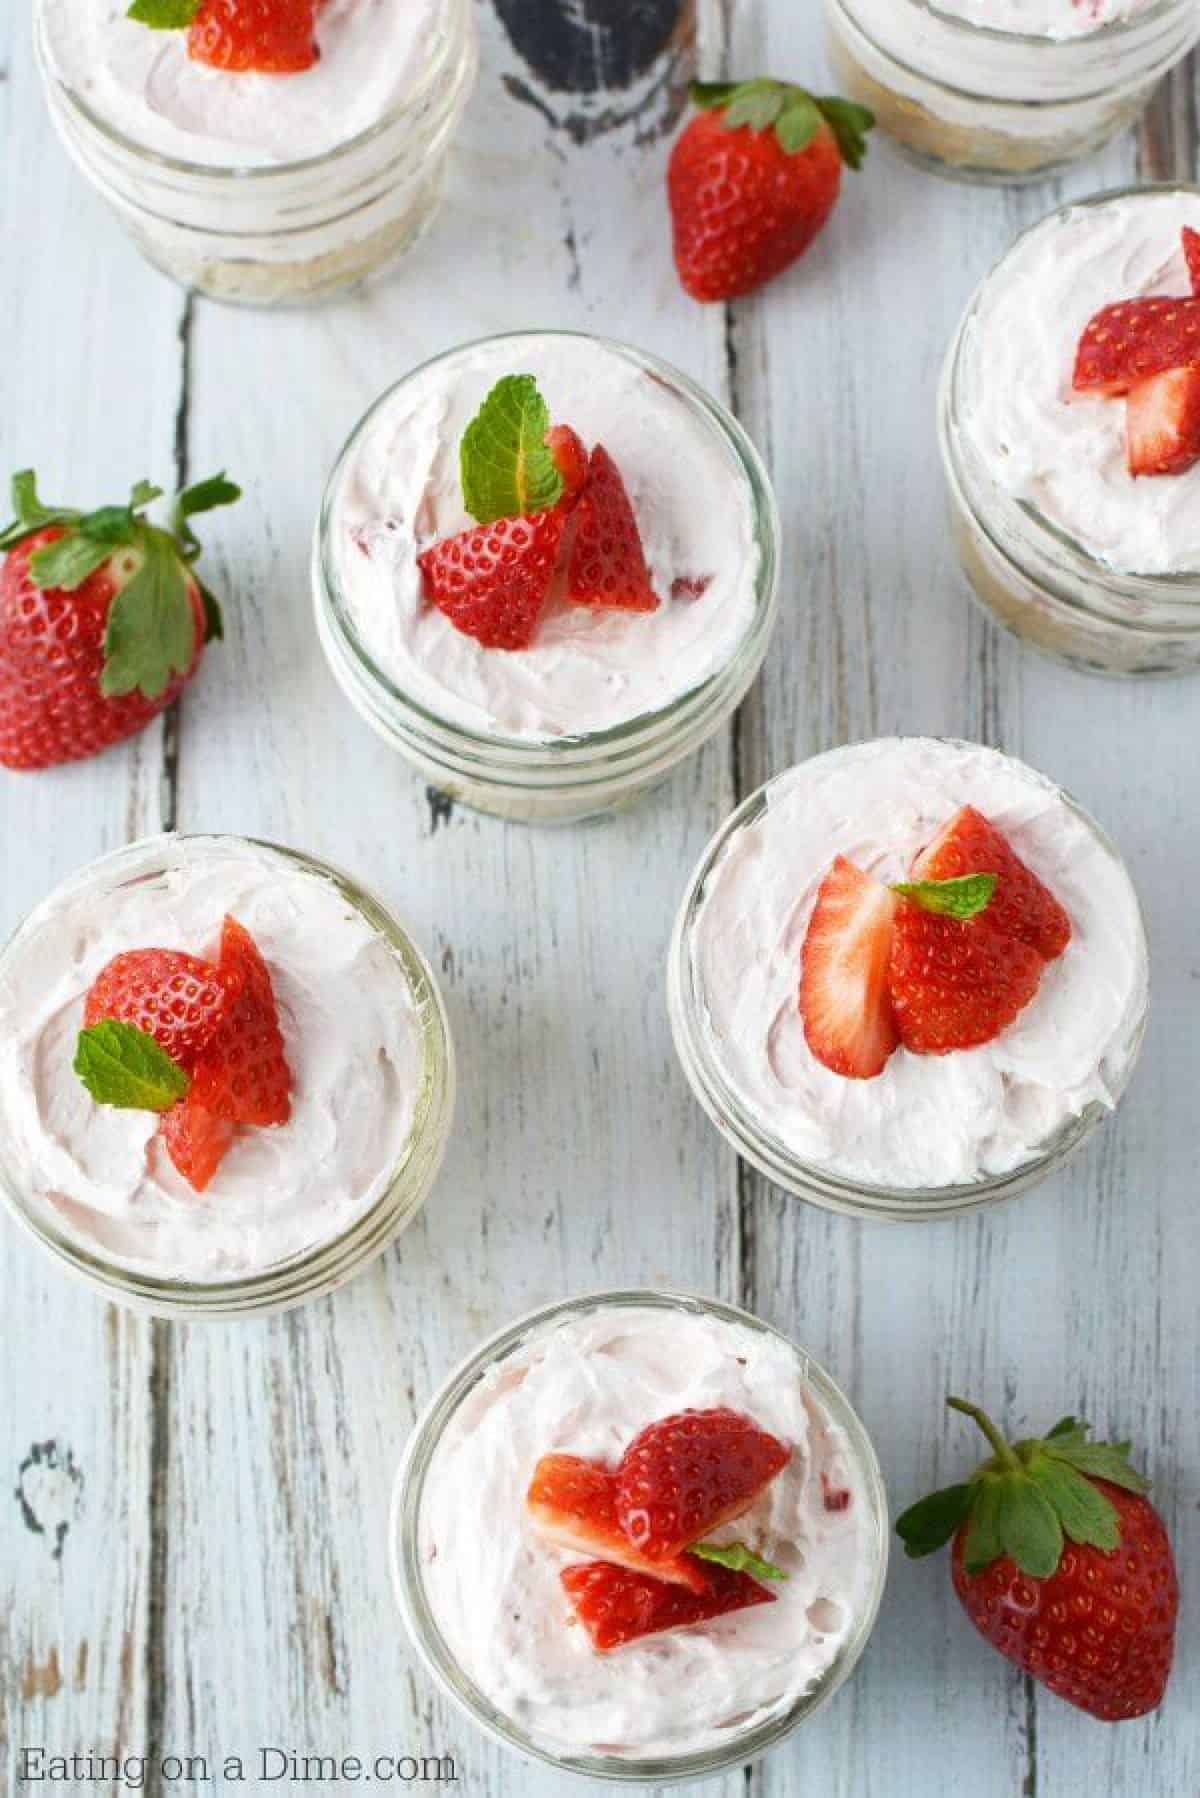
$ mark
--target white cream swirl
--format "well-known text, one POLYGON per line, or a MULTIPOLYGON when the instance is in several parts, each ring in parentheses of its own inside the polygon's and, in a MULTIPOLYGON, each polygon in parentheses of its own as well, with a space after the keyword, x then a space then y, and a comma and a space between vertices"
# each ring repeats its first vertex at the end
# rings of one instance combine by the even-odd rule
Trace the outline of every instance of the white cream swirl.
POLYGON ((284 164, 325 154, 368 129, 404 101, 431 60, 447 11, 447 0, 325 0, 317 15, 318 62, 310 69, 281 75, 219 70, 189 58, 185 31, 158 31, 127 18, 128 0, 42 0, 46 41, 54 73, 104 122, 149 151, 212 167, 284 164))
POLYGON ((265 848, 228 838, 149 841, 139 862, 77 876, 38 908, 0 962, 0 1157, 22 1191, 51 1224, 116 1264, 180 1281, 203 1282, 254 1274, 343 1233, 380 1196, 403 1156, 425 1075, 421 1026, 407 974, 386 940, 329 880, 265 848), (248 929, 270 968, 293 1084, 291 1122, 275 1128, 241 1128, 205 1193, 197 1194, 179 1174, 160 1144, 156 1114, 95 1104, 71 1068, 86 994, 99 971, 120 951, 156 946, 212 955, 227 911, 248 929))
POLYGON ((891 1189, 937 1188, 976 1181, 1018 1168, 1092 1102, 1111 1106, 1130 1064, 1147 1001, 1148 956, 1138 901, 1124 867, 1050 781, 1012 759, 984 747, 918 738, 880 740, 833 751, 792 769, 768 785, 764 810, 732 836, 709 879, 688 949, 700 991, 701 1027, 724 1077, 758 1121, 799 1159, 850 1180, 891 1189), (884 880, 906 879, 914 856, 958 808, 969 802, 993 822, 1068 910, 1074 934, 1063 956, 1046 966, 1038 993, 1009 1028, 989 1044, 939 1057, 896 1051, 875 1080, 844 1079, 819 1063, 807 1046, 797 1000, 801 949, 819 884, 839 853, 884 880))
POLYGON ((759 557, 749 480, 724 438, 691 399, 602 342, 572 335, 527 335, 467 347, 408 378, 374 413, 345 465, 331 502, 330 550, 336 580, 354 628, 379 667, 405 694, 442 718, 475 730, 538 740, 598 732, 666 706, 726 667, 753 622, 759 557), (555 422, 572 425, 588 447, 602 443, 617 463, 634 506, 659 607, 651 614, 568 606, 558 581, 532 647, 517 652, 483 648, 425 601, 417 556, 429 544, 467 528, 459 471, 459 446, 464 430, 497 380, 508 373, 534 374, 555 422), (680 581, 708 583, 699 594, 676 586, 680 581))
POLYGON ((715 1747, 784 1711, 818 1682, 864 1619, 880 1569, 879 1525, 849 1441, 806 1381, 802 1359, 781 1340, 721 1319, 658 1307, 613 1306, 541 1328, 520 1350, 493 1366, 451 1417, 431 1459, 418 1522, 421 1574, 437 1627, 463 1670, 493 1705, 544 1748, 634 1757, 679 1755, 715 1747), (713 1534, 713 1540, 744 1540, 791 1576, 773 1588, 777 1602, 599 1654, 571 1615, 558 1574, 580 1558, 537 1537, 522 1502, 535 1465, 546 1452, 570 1452, 614 1463, 641 1427, 679 1410, 720 1406, 741 1411, 794 1448, 789 1464, 745 1516, 713 1534), (825 1489, 850 1496, 844 1509, 827 1508, 825 1489))
POLYGON ((932 0, 933 10, 948 17, 993 31, 1063 40, 1083 36, 1132 18, 1152 4, 1152 0, 932 0))
POLYGON ((1073 391, 1072 378, 1077 345, 1088 320, 1106 304, 1147 295, 1184 295, 1191 292, 1180 239, 1184 224, 1200 230, 1200 193, 1130 193, 1104 203, 1067 207, 1024 235, 983 286, 965 326, 959 361, 957 428, 999 489, 1028 505, 1115 570, 1146 574, 1200 572, 1200 463, 1179 476, 1132 477, 1126 463, 1124 400, 1073 391))

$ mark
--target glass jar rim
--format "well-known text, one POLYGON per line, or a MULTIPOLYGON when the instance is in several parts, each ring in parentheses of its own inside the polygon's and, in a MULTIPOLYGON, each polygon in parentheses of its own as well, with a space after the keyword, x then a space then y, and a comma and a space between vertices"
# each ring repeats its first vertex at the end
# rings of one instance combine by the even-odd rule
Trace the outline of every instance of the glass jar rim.
MULTIPOLYGON (((765 812, 772 790, 803 769, 866 745, 852 742, 821 752, 772 776, 738 805, 706 845, 688 881, 676 919, 668 952, 668 997, 676 1051, 696 1098, 722 1135, 759 1170, 789 1191, 833 1210, 894 1221, 921 1222, 978 1208, 1022 1193, 1067 1158, 1115 1106, 1134 1071, 1144 1034, 1148 1004, 1144 997, 1136 1025, 1125 1045, 1125 1062, 1113 1091, 1112 1109, 1095 1100, 1067 1121, 1030 1156, 1008 1172, 941 1186, 890 1187, 843 1176, 830 1167, 804 1160, 761 1120, 725 1073, 701 1022, 705 1012, 703 989, 692 951, 692 933, 709 882, 738 832, 765 812)), ((1118 849, 1088 811, 1064 790, 1015 757, 994 750, 1049 785, 1065 805, 1078 816, 1125 874, 1135 905, 1144 966, 1149 967, 1146 931, 1142 903, 1118 849)), ((968 749, 984 747, 955 737, 920 738, 911 736, 893 739, 900 742, 927 740, 968 749)))
MULTIPOLYGON (((969 329, 994 279, 1027 240, 1076 211, 1088 210, 1121 200, 1188 193, 1200 201, 1200 183, 1170 180, 1124 184, 1066 201, 1021 230, 974 288, 947 351, 940 384, 938 404, 938 424, 944 457, 961 491, 964 462, 955 425, 958 389, 969 329)), ((1200 569, 1142 572, 1116 569, 1029 501, 1008 493, 993 482, 989 491, 999 505, 1028 528, 1036 542, 1047 551, 1070 557, 1079 567, 1068 569, 1108 592, 1147 599, 1162 598, 1188 601, 1194 592, 1200 629, 1200 569)), ((1012 547, 999 541, 983 516, 969 489, 961 494, 979 528, 1004 560, 1020 562, 1012 547)), ((1057 594, 1065 605, 1079 606, 1070 594, 1057 594)))
POLYGON ((506 757, 514 770, 530 769, 602 759, 606 752, 642 748, 703 712, 715 693, 737 684, 745 664, 759 662, 774 625, 778 601, 782 530, 773 487, 761 456, 737 418, 694 379, 664 359, 616 339, 581 330, 536 327, 475 337, 430 356, 391 384, 358 420, 337 456, 327 480, 318 517, 314 547, 314 584, 320 622, 328 624, 340 651, 351 656, 357 673, 407 721, 488 760, 506 757), (752 617, 728 664, 664 705, 600 730, 574 736, 531 738, 469 726, 436 711, 407 693, 378 665, 349 616, 331 560, 332 511, 349 460, 375 419, 404 387, 438 365, 485 346, 534 338, 568 339, 591 343, 671 383, 700 413, 729 450, 745 478, 760 556, 752 617))
MULTIPOLYGON (((94 109, 57 69, 48 42, 41 37, 46 30, 46 0, 38 0, 35 40, 44 76, 84 123, 113 147, 161 172, 217 186, 230 181, 249 188, 322 171, 349 159, 390 132, 409 113, 420 108, 440 78, 455 48, 452 35, 443 39, 440 56, 427 64, 416 84, 378 119, 351 137, 323 151, 277 163, 216 164, 199 162, 160 151, 140 143, 94 109)), ((471 0, 446 0, 447 9, 456 8, 467 30, 476 29, 471 0)))
POLYGON ((704 1294, 663 1287, 598 1290, 534 1308, 487 1338, 447 1375, 425 1406, 412 1431, 394 1481, 388 1521, 388 1556, 394 1594, 411 1641, 427 1670, 442 1689, 486 1735, 504 1747, 568 1773, 620 1783, 668 1783, 709 1774, 763 1754, 793 1732, 835 1695, 852 1673, 875 1627, 886 1581, 889 1549, 888 1499, 874 1445, 848 1397, 824 1367, 781 1330, 741 1308, 704 1294), (785 1345, 802 1366, 802 1375, 848 1441, 872 1511, 875 1559, 869 1591, 853 1633, 815 1686, 780 1714, 718 1747, 673 1756, 642 1758, 557 1753, 538 1744, 497 1709, 465 1674, 440 1631, 425 1595, 417 1541, 426 1478, 445 1427, 495 1361, 521 1348, 534 1334, 580 1314, 619 1307, 676 1310, 746 1327, 785 1345))
MULTIPOLYGON (((1191 0, 1155 0, 1139 12, 1100 27, 1095 31, 1066 38, 1054 38, 1042 34, 1004 30, 947 14, 934 0, 908 0, 908 4, 916 11, 924 14, 951 33, 957 33, 964 42, 992 41, 1036 54, 1051 51, 1066 55, 1084 45, 1094 49, 1098 42, 1108 45, 1123 37, 1131 37, 1176 11, 1183 12, 1191 0)), ((834 4, 841 5, 858 22, 851 9, 855 0, 833 0, 834 4)))
POLYGON ((40 901, 0 947, 0 971, 51 901, 86 885, 95 874, 114 874, 145 862, 144 873, 166 866, 174 849, 233 846, 268 851, 303 872, 332 883, 388 945, 418 1002, 426 1075, 408 1136, 384 1189, 369 1206, 340 1231, 254 1273, 210 1281, 178 1280, 132 1268, 114 1257, 86 1248, 75 1235, 57 1228, 29 1203, 17 1177, 0 1160, 0 1203, 59 1262, 111 1300, 158 1316, 228 1318, 290 1308, 335 1289, 379 1253, 418 1212, 440 1167, 452 1120, 456 1080, 455 1055, 443 999, 429 964, 400 923, 374 895, 334 864, 269 840, 232 833, 165 833, 134 840, 74 870, 40 901))

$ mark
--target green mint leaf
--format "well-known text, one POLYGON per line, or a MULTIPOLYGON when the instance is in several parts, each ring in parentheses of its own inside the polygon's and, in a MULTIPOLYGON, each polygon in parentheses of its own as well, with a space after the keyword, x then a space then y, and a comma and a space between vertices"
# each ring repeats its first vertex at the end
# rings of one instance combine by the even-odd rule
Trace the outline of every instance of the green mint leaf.
POLYGON ((1030 1577, 1041 1579, 1050 1577, 1057 1570, 1063 1550, 1063 1530, 1054 1507, 1025 1471, 992 1476, 997 1495, 994 1531, 1002 1550, 1030 1577))
POLYGON ((961 1484, 934 1493, 910 1507, 896 1520, 896 1529, 904 1543, 906 1554, 913 1559, 921 1558, 940 1549, 952 1538, 970 1510, 975 1488, 969 1484, 961 1484))
POLYGON ((983 911, 992 899, 999 879, 994 873, 981 873, 944 880, 894 883, 891 890, 931 913, 948 916, 961 921, 968 920, 983 911))
POLYGON ((157 29, 181 29, 190 25, 199 9, 200 0, 133 0, 126 15, 130 19, 157 29))
POLYGON ((1128 1457, 1129 1444, 1067 1443, 1057 1441, 1046 1443, 1047 1452, 1089 1478, 1100 1478, 1140 1496, 1151 1490, 1151 1482, 1129 1464, 1128 1457))
POLYGON ((463 497, 467 511, 480 523, 541 512, 555 505, 563 494, 563 481, 544 439, 550 424, 549 412, 532 375, 515 375, 502 378, 493 388, 462 438, 460 457, 463 497))
POLYGON ((204 640, 206 644, 215 640, 224 640, 223 616, 220 604, 212 590, 203 582, 193 575, 200 593, 204 613, 205 627, 204 640))
POLYGON ((73 1069, 96 1102, 124 1109, 165 1111, 185 1095, 190 1083, 186 1074, 149 1034, 130 1024, 108 1018, 80 1032, 73 1069))
POLYGON ((138 690, 149 699, 159 697, 174 676, 184 674, 191 663, 195 648, 195 622, 187 590, 185 568, 175 542, 162 531, 141 525, 138 535, 143 561, 110 606, 105 637, 105 663, 101 678, 101 691, 107 698, 138 690))
POLYGON ((1042 1453, 1029 1462, 1029 1478, 1054 1509, 1064 1533, 1075 1543, 1091 1545, 1104 1551, 1114 1550, 1120 1542, 1119 1522, 1115 1508, 1099 1488, 1066 1462, 1042 1453))
POLYGON ((981 1572, 999 1558, 1003 1551, 997 1531, 997 1518, 999 1506, 998 1479, 988 1476, 970 1482, 976 1489, 972 1495, 970 1519, 964 1544, 963 1563, 967 1573, 973 1575, 981 1572))
POLYGON ((740 1541, 726 1545, 703 1543, 693 1544, 688 1552, 705 1561, 716 1563, 735 1571, 745 1571, 761 1580, 785 1581, 790 1577, 785 1571, 756 1554, 740 1541))
POLYGON ((866 135, 875 125, 874 114, 867 108, 835 96, 822 96, 816 98, 816 104, 834 134, 844 162, 853 170, 858 170, 862 165, 867 149, 866 135))
POLYGON ((91 540, 74 528, 66 535, 36 550, 30 558, 30 573, 38 588, 74 591, 99 567, 108 560, 112 552, 112 544, 91 540))
POLYGON ((810 96, 797 90, 795 97, 791 99, 777 120, 775 126, 777 139, 786 153, 795 154, 805 148, 812 139, 821 123, 821 114, 816 104, 810 96))

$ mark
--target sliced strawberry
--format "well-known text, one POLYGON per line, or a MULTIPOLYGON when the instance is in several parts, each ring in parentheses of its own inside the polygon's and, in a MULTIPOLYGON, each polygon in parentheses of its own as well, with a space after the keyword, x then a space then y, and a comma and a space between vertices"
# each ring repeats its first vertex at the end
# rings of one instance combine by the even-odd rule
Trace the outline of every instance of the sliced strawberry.
POLYGON ((645 1636, 690 1626, 755 1605, 774 1602, 775 1595, 744 1573, 734 1572, 715 1564, 706 1569, 706 1591, 700 1595, 648 1575, 599 1560, 565 1568, 559 1575, 574 1613, 586 1629, 594 1647, 604 1653, 645 1636))
POLYGON ((965 920, 931 912, 912 900, 902 900, 897 908, 892 941, 890 976, 892 1003, 902 1043, 914 1054, 940 1054, 973 1047, 999 1036, 1037 992, 1044 963, 1037 949, 1000 929, 990 918, 990 907, 965 920))
POLYGON ((531 645, 554 574, 570 506, 562 502, 535 515, 500 519, 485 525, 478 525, 435 544, 418 556, 427 599, 441 610, 457 629, 489 648, 517 650, 531 645))
POLYGON ((819 1061, 834 1072, 849 1078, 869 1079, 880 1074, 899 1041, 889 993, 888 974, 895 895, 840 855, 823 880, 807 930, 801 958, 800 1009, 809 1048, 819 1061))
POLYGON ((319 58, 315 32, 316 0, 203 0, 188 31, 188 54, 192 59, 228 72, 296 73, 311 68, 319 58))
POLYGON ((1183 249, 1193 293, 1193 295, 1200 296, 1200 232, 1185 226, 1182 230, 1183 249))
POLYGON ((913 864, 913 880, 938 881, 960 878, 977 873, 994 873, 999 879, 986 911, 990 921, 1000 929, 1035 948, 1047 962, 1063 953, 1072 935, 1070 917, 1046 887, 1014 851, 1003 834, 972 806, 963 806, 946 824, 913 864))
POLYGON ((229 915, 223 925, 220 956, 220 971, 238 985, 237 997, 198 1061, 186 1102, 238 1123, 266 1126, 287 1123, 291 1113, 291 1081, 270 973, 248 931, 229 915))
POLYGON ((628 1541, 653 1562, 671 1560, 722 1524, 743 1514, 790 1460, 791 1450, 747 1417, 724 1407, 707 1410, 688 1410, 662 1419, 642 1431, 627 1448, 617 1468, 617 1519, 628 1541))
POLYGON ((551 453, 564 485, 566 496, 573 499, 584 486, 588 472, 588 454, 580 438, 570 426, 556 425, 547 430, 545 442, 551 453))
POLYGON ((1200 366, 1175 367, 1135 386, 1128 395, 1126 414, 1127 461, 1131 475, 1179 475, 1200 459, 1200 366))
POLYGON ((205 1190, 234 1138, 236 1126, 233 1122, 193 1102, 190 1096, 176 1104, 163 1115, 160 1130, 166 1150, 177 1169, 198 1193, 205 1190))
POLYGON ((539 1535, 561 1546, 635 1570, 652 1573, 657 1579, 701 1593, 706 1590, 705 1573, 700 1563, 684 1555, 673 1560, 653 1562, 634 1549, 617 1522, 615 1473, 601 1464, 568 1454, 550 1454, 538 1461, 525 1501, 539 1535))
POLYGON ((656 609, 659 602, 652 588, 635 513, 617 466, 602 445, 594 447, 589 462, 588 479, 577 503, 576 533, 567 573, 567 595, 573 604, 648 612, 656 609))
POLYGON ((1088 322, 1078 344, 1073 379, 1074 388, 1114 395, 1125 394, 1142 381, 1170 370, 1200 362, 1200 298, 1157 297, 1127 300, 1105 307, 1088 322))
POLYGON ((189 1074, 193 1070, 200 1052, 208 1045, 228 1011, 238 984, 231 974, 198 957, 178 951, 153 948, 120 953, 103 968, 86 995, 83 1025, 88 1028, 105 1019, 113 1019, 145 1031, 189 1074))

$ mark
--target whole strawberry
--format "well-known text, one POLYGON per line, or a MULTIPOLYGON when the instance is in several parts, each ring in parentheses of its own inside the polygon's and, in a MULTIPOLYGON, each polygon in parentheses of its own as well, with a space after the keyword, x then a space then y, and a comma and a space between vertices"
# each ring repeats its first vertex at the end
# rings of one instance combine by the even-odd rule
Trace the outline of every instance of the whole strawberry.
POLYGON ((240 490, 221 475, 190 488, 174 499, 170 531, 149 524, 143 514, 162 490, 140 482, 125 506, 111 506, 89 513, 41 504, 34 475, 26 470, 13 479, 14 520, 0 538, 0 666, 0 764, 22 771, 88 757, 139 731, 175 699, 195 673, 207 642, 222 635, 220 607, 191 571, 201 549, 189 521, 194 515, 238 499, 240 490))
POLYGON ((818 97, 797 86, 763 78, 737 83, 691 83, 689 96, 699 109, 674 146, 668 169, 668 195, 673 224, 675 261, 686 292, 701 301, 720 301, 742 295, 772 279, 800 257, 829 217, 840 193, 842 164, 859 169, 865 153, 865 134, 875 122, 870 111, 837 97, 818 97))
POLYGON ((1129 1444, 1090 1443, 1087 1425, 1065 1417, 1043 1438, 1007 1443, 982 1410, 951 1397, 947 1404, 976 1421, 994 1450, 967 1482, 934 1494, 907 1510, 896 1523, 910 1558, 932 1553, 953 1537, 952 1574, 955 1592, 978 1630, 1010 1660, 1069 1702, 1108 1722, 1142 1716, 1160 1705, 1171 1669, 1179 1590, 1172 1551, 1162 1520, 1145 1496, 1149 1483, 1128 1463, 1129 1444))

